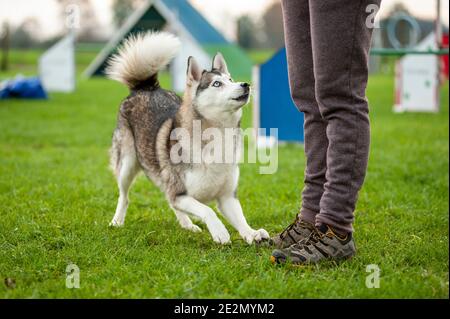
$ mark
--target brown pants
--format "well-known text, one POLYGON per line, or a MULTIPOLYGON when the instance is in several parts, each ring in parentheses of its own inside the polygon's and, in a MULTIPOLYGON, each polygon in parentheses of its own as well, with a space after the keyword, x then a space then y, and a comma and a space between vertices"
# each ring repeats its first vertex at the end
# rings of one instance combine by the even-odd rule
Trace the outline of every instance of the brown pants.
POLYGON ((339 232, 345 233, 353 231, 354 211, 358 193, 363 183, 367 167, 370 139, 369 109, 365 93, 368 76, 368 52, 370 47, 372 30, 366 9, 369 4, 379 5, 382 0, 282 0, 286 44, 290 85, 292 97, 299 110, 304 112, 305 152, 306 156, 305 185, 302 194, 301 218, 316 225, 327 224, 339 232))

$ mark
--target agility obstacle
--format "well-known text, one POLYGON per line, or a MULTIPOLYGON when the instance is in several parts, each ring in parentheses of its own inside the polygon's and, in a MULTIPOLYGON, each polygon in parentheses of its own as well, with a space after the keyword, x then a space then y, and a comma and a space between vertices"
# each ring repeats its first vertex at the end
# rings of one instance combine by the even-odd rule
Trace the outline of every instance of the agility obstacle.
MULTIPOLYGON (((403 47, 399 47, 399 41, 391 39, 399 20, 406 20, 412 26, 417 24, 412 17, 404 15, 392 18, 395 23, 390 23, 390 41, 393 48, 372 48, 370 52, 371 56, 400 56, 396 66, 395 97, 394 112, 412 111, 429 112, 438 112, 439 108, 441 79, 448 76, 448 34, 443 34, 439 13, 435 23, 435 31, 431 32, 421 43, 416 43, 420 35, 413 35, 410 43, 403 47)), ((252 77, 254 89, 253 114, 253 127, 265 130, 264 135, 260 132, 257 137, 257 145, 266 146, 273 144, 275 139, 281 142, 295 142, 302 143, 304 139, 303 124, 304 120, 303 113, 299 112, 291 98, 288 79, 286 53, 286 49, 282 48, 273 55, 269 60, 262 64, 254 67, 252 77), (278 136, 270 136, 270 128, 278 128, 278 136)), ((437 9, 440 13, 440 5, 438 0, 437 9)), ((412 28, 413 32, 418 32, 416 28, 412 28)))

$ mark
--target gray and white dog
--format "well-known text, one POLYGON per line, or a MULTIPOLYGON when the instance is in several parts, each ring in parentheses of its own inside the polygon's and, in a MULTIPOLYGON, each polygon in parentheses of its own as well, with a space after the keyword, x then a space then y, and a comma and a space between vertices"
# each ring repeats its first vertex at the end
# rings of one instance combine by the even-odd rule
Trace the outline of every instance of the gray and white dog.
MULTIPOLYGON (((219 53, 213 58, 211 71, 202 70, 192 56, 188 59, 186 87, 183 99, 179 98, 175 93, 161 88, 157 78, 158 71, 166 67, 179 50, 181 42, 174 36, 165 32, 148 32, 129 37, 110 60, 107 70, 108 77, 123 83, 129 87, 130 93, 122 103, 119 110, 117 127, 113 136, 111 152, 111 166, 116 176, 120 193, 116 211, 111 223, 112 226, 123 226, 128 205, 128 191, 136 175, 141 171, 163 191, 181 226, 186 229, 197 232, 202 230, 190 220, 192 216, 205 223, 214 241, 223 244, 230 243, 230 236, 227 230, 214 211, 207 204, 217 200, 219 210, 248 244, 270 238, 269 234, 263 229, 256 230, 250 227, 245 218, 239 201, 236 197, 239 173, 237 162, 229 163, 207 163, 203 161, 191 163, 174 163, 171 158, 172 152, 175 145, 171 137, 176 129, 183 129, 191 134, 189 140, 178 143, 177 148, 190 147, 182 143, 192 143, 194 122, 200 122, 202 131, 208 128, 216 128, 222 132, 228 128, 239 128, 242 112, 241 108, 248 102, 251 87, 246 83, 237 83, 232 81, 223 56, 219 53)), ((224 147, 237 147, 228 143, 220 143, 224 147)), ((206 147, 203 141, 201 148, 206 147)))

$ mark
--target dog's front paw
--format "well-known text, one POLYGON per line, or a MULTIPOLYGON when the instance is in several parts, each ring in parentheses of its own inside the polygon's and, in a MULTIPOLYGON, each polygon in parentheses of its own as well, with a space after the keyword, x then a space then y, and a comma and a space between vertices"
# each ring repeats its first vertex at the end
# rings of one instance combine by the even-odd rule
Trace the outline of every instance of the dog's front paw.
POLYGON ((230 236, 227 231, 227 233, 220 234, 216 234, 212 235, 213 239, 216 243, 223 244, 227 244, 231 243, 230 236))
POLYGON ((232 241, 230 241, 230 236, 227 230, 223 224, 219 224, 219 223, 212 228, 210 228, 210 232, 213 239, 216 243, 223 244, 228 244, 232 241))
POLYGON ((195 233, 200 232, 202 232, 202 229, 198 226, 194 224, 190 224, 192 225, 182 226, 182 227, 187 230, 191 231, 195 233))
POLYGON ((253 243, 254 242, 260 242, 264 240, 269 239, 270 237, 267 231, 263 229, 258 229, 260 230, 253 230, 249 233, 242 236, 243 238, 249 245, 253 243))
POLYGON ((113 219, 109 224, 110 227, 121 227, 125 224, 124 223, 123 221, 120 221, 113 219))

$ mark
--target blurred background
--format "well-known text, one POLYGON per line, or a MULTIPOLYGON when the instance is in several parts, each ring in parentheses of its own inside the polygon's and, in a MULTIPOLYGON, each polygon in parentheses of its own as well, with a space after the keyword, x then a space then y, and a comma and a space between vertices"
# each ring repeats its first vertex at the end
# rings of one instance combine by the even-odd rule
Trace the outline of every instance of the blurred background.
MULTIPOLYGON (((117 200, 117 185, 108 167, 108 153, 120 103, 130 93, 124 85, 101 76, 108 57, 130 32, 155 28, 175 31, 182 39, 182 52, 159 77, 162 87, 183 91, 187 54, 191 54, 208 67, 216 51, 223 52, 234 79, 252 82, 253 99, 243 110, 242 127, 278 128, 278 140, 297 142, 279 144, 276 174, 259 174, 261 163, 240 165, 239 195, 249 223, 275 234, 291 222, 298 210, 304 177, 303 118, 292 102, 289 91, 280 1, 271 0, 0 0, 0 217, 0 280, 0 298, 104 297, 187 298, 324 298, 448 298, 449 139, 448 54, 449 0, 384 0, 374 25, 374 31, 367 96, 370 103, 371 131, 371 151, 366 181, 359 197, 355 227, 360 249, 358 257, 339 266, 283 271, 270 267, 266 254, 238 242, 232 249, 217 249, 206 231, 197 235, 181 232, 162 193, 143 176, 138 178, 131 192, 127 226, 116 232, 107 228, 117 200), (65 268, 71 262, 81 268, 82 289, 67 289, 64 285, 65 268), (382 270, 382 289, 368 289, 365 285, 366 265, 376 263, 382 270)), ((274 145, 271 134, 260 146, 274 145)))
MULTIPOLYGON (((68 31, 64 24, 67 17, 67 6, 75 2, 80 7, 80 27, 77 31, 77 66, 81 68, 86 67, 132 13, 144 4, 146 0, 40 0, 36 1, 18 0, 0 0, 0 29, 3 33, 9 27, 10 65, 11 69, 25 73, 33 72, 35 63, 31 63, 35 54, 42 52, 60 39, 68 31)), ((230 41, 236 42, 249 53, 250 58, 256 63, 264 62, 274 51, 283 46, 283 31, 280 1, 276 0, 233 0, 229 1, 213 0, 190 0, 191 5, 196 9, 218 30, 230 41)), ((425 0, 384 0, 378 16, 381 26, 390 17, 400 12, 404 12, 416 18, 421 28, 420 39, 433 30, 436 17, 435 1, 425 0)), ((449 1, 442 1, 441 10, 441 20, 445 30, 448 30, 449 18, 449 1)), ((408 28, 399 24, 397 32, 399 40, 407 42, 408 28)), ((387 48, 392 47, 385 29, 380 36, 381 46, 387 48)), ((387 72, 391 71, 388 57, 384 58, 380 70, 387 72)), ((4 65, 2 72, 6 71, 4 65)))

